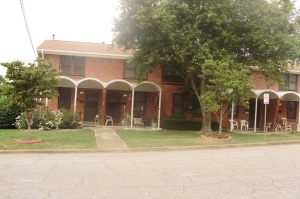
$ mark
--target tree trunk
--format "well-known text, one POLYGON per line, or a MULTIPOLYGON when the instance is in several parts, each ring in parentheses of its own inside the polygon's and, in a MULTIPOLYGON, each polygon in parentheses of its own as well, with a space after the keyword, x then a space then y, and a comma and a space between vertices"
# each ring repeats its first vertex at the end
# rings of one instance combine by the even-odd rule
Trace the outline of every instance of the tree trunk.
POLYGON ((222 132, 222 128, 223 114, 223 109, 221 106, 220 114, 219 118, 220 116, 219 123, 219 135, 220 137, 222 132))

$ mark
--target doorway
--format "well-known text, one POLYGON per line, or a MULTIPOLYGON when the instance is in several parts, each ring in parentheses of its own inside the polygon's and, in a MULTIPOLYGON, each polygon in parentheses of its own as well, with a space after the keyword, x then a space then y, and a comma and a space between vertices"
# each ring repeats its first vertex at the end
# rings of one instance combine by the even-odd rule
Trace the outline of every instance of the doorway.
POLYGON ((87 91, 85 95, 85 102, 84 117, 84 121, 87 122, 94 122, 95 118, 98 113, 99 91, 87 91))
MULTIPOLYGON (((254 128, 255 114, 255 99, 250 99, 249 102, 249 128, 254 128)), ((257 105, 257 114, 256 125, 256 129, 258 129, 260 125, 259 120, 260 122, 260 114, 261 100, 258 100, 257 105)))
POLYGON ((107 104, 106 110, 106 114, 113 117, 114 125, 115 123, 117 124, 121 122, 121 93, 119 92, 107 92, 107 96, 106 101, 107 101, 106 106, 107 104))

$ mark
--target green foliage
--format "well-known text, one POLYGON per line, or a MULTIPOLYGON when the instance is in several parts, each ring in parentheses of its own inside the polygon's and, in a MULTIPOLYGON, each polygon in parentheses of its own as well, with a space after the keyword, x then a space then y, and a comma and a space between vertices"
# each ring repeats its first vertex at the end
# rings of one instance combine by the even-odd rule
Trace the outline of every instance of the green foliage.
POLYGON ((168 117, 169 120, 174 120, 183 119, 181 120, 185 119, 184 115, 182 114, 175 113, 168 117))
MULTIPOLYGON (((60 110, 62 111, 55 110, 57 111, 50 112, 46 111, 42 113, 41 111, 33 120, 32 125, 31 124, 32 129, 48 130, 59 129, 71 129, 82 128, 82 123, 79 119, 77 115, 67 110, 60 110)), ((25 120, 24 114, 22 114, 17 117, 16 122, 16 126, 20 129, 26 129, 28 128, 27 123, 25 120)))
POLYGON ((66 110, 62 110, 62 116, 60 124, 59 123, 58 128, 63 129, 72 129, 81 128, 82 126, 81 120, 80 122, 78 116, 78 115, 73 113, 66 110))
POLYGON ((34 111, 38 105, 42 105, 42 99, 51 98, 57 95, 56 87, 59 83, 59 79, 57 77, 59 73, 56 69, 51 68, 51 64, 43 60, 39 59, 34 63, 30 63, 27 65, 20 61, 14 61, 10 63, 2 63, 3 66, 7 68, 6 76, 7 80, 1 87, 1 94, 5 95, 9 100, 8 106, 12 108, 16 108, 22 112, 28 127, 29 136, 30 134, 31 124, 33 124, 35 115, 34 111))
MULTIPOLYGON (((218 109, 217 103, 207 105, 208 101, 199 97, 211 89, 207 84, 209 77, 206 70, 208 65, 212 67, 209 71, 223 71, 227 78, 231 69, 234 77, 243 67, 246 71, 247 66, 254 66, 263 71, 266 80, 271 84, 281 81, 280 77, 287 69, 288 60, 295 60, 299 55, 300 40, 299 29, 300 18, 294 9, 292 1, 244 0, 201 0, 197 1, 187 0, 121 0, 121 15, 115 22, 115 36, 114 41, 121 47, 135 50, 132 62, 136 63, 140 76, 145 72, 150 72, 154 68, 163 66, 181 76, 190 87, 199 101, 204 122, 204 127, 210 123, 209 111, 218 109), (225 65, 229 67, 227 71, 225 65)), ((222 78, 223 87, 232 88, 237 84, 222 78)), ((236 91, 241 99, 246 97, 247 93, 242 92, 242 85, 236 91)), ((240 78, 238 82, 243 82, 247 86, 249 78, 240 78)), ((216 97, 209 94, 208 98, 214 99, 216 97)))
MULTIPOLYGON (((200 130, 202 127, 202 122, 200 121, 189 120, 183 119, 165 119, 163 122, 163 129, 174 130, 200 130)), ((213 121, 212 120, 211 125, 213 131, 217 131, 219 128, 219 123, 215 121, 213 121)))
POLYGON ((0 109, 0 129, 14 129, 16 128, 15 123, 15 119, 18 117, 19 113, 18 111, 6 109, 0 109))

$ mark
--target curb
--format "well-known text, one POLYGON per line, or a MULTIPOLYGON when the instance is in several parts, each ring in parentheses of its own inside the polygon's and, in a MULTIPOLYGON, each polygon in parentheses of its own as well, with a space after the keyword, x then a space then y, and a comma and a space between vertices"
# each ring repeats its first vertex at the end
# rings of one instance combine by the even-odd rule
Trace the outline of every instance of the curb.
POLYGON ((177 151, 200 150, 217 149, 240 148, 251 147, 266 146, 270 146, 289 145, 300 144, 300 140, 297 140, 293 141, 287 141, 269 142, 251 143, 239 144, 235 144, 213 145, 197 146, 163 147, 157 147, 135 148, 131 148, 123 149, 125 148, 103 149, 46 149, 38 150, 40 149, 34 150, 0 150, 0 154, 21 154, 32 153, 41 154, 41 153, 45 154, 49 154, 76 153, 104 153, 108 152, 112 153, 121 152, 127 153, 134 152, 152 152, 173 151, 177 151))

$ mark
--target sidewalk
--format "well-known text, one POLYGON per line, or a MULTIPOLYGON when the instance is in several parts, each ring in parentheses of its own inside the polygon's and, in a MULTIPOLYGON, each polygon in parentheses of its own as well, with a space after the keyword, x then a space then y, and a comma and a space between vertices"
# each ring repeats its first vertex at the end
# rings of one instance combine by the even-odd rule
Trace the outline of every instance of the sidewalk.
POLYGON ((115 129, 114 127, 96 127, 92 129, 94 129, 96 141, 97 149, 102 150, 122 150, 127 149, 129 148, 123 140, 116 134, 115 129))

